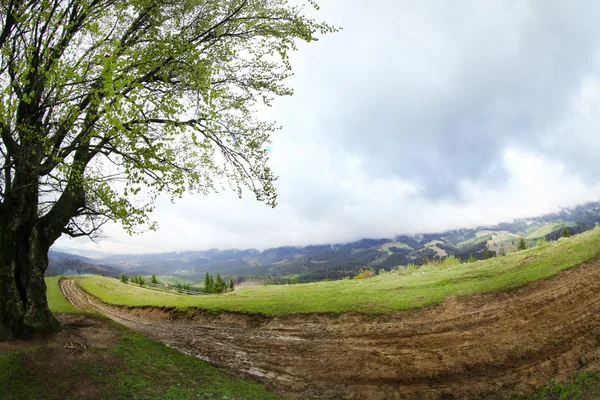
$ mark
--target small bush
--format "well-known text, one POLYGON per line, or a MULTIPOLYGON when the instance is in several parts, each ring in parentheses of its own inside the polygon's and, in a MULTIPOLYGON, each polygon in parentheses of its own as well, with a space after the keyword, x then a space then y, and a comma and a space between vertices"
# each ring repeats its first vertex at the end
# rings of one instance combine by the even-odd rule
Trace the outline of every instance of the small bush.
POLYGON ((450 267, 460 265, 460 259, 459 259, 453 255, 446 257, 440 264, 441 267, 450 267))
POLYGON ((368 269, 361 269, 357 275, 355 275, 353 279, 365 279, 370 278, 376 276, 376 272, 372 269, 374 268, 370 268, 368 269))
POLYGON ((542 237, 543 238, 539 238, 536 242, 536 247, 542 246, 546 244, 547 244, 547 243, 546 239, 542 237))
POLYGON ((415 264, 411 263, 406 266, 398 266, 394 268, 393 272, 396 273, 401 276, 409 274, 417 270, 418 268, 415 264))

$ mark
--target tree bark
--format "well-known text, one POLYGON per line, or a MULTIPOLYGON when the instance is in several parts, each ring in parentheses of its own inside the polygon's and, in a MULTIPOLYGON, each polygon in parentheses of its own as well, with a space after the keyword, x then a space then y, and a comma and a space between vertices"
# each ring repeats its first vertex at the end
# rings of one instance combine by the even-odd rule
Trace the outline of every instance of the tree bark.
POLYGON ((46 286, 44 278, 48 263, 48 247, 40 237, 38 229, 33 221, 15 226, 16 220, 10 221, 3 217, 0 235, 0 338, 9 339, 29 336, 35 333, 53 331, 58 328, 58 322, 49 309, 46 296, 46 286))

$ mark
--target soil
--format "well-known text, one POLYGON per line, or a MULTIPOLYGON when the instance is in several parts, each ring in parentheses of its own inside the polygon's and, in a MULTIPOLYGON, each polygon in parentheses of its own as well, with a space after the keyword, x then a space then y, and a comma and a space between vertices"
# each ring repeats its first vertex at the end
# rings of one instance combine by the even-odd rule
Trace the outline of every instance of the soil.
MULTIPOLYGON (((103 351, 115 347, 118 343, 122 334, 112 321, 105 319, 92 318, 81 315, 58 315, 57 318, 62 326, 62 331, 54 333, 41 335, 25 340, 17 340, 0 342, 0 353, 20 351, 27 349, 33 349, 37 351, 24 353, 22 369, 28 373, 27 378, 33 379, 37 376, 44 376, 48 384, 60 384, 63 391, 60 398, 91 399, 98 398, 103 392, 103 386, 94 381, 84 374, 78 375, 76 379, 71 380, 65 379, 65 372, 87 367, 89 365, 103 365, 105 369, 118 368, 121 361, 110 351, 103 351)), ((10 384, 0 394, 0 398, 12 398, 10 384)), ((46 398, 54 398, 52 389, 46 398)))
POLYGON ((420 309, 375 316, 355 313, 336 315, 317 314, 271 317, 228 312, 211 313, 200 310, 185 311, 146 307, 121 307, 104 304, 78 287, 73 280, 62 281, 62 290, 74 305, 85 310, 94 310, 183 352, 231 370, 258 378, 278 393, 295 398, 368 399, 462 399, 512 396, 530 392, 554 379, 562 379, 574 372, 600 369, 600 260, 566 271, 553 278, 535 282, 517 290, 476 295, 465 299, 449 298, 442 304, 420 309))

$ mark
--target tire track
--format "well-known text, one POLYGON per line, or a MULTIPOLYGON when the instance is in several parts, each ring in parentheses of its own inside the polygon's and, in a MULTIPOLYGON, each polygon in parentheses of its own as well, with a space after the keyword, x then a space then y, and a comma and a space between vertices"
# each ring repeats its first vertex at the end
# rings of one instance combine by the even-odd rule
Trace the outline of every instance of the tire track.
POLYGON ((554 379, 562 379, 575 370, 600 369, 600 260, 565 271, 556 277, 532 283, 518 290, 477 295, 465 300, 450 298, 442 304, 417 310, 374 316, 352 313, 335 316, 313 314, 278 317, 266 317, 224 312, 217 315, 199 310, 193 313, 145 307, 119 307, 103 303, 77 286, 74 280, 61 281, 61 290, 76 307, 101 312, 113 319, 179 350, 235 372, 256 377, 280 393, 297 398, 408 399, 465 398, 512 395, 527 392, 554 379))

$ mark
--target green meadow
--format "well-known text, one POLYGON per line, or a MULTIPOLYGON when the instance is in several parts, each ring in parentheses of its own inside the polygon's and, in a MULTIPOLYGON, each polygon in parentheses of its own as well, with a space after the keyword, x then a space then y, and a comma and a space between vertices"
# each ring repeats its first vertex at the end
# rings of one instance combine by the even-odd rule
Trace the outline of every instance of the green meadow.
POLYGON ((550 277, 566 269, 590 261, 600 255, 600 229, 595 229, 579 235, 501 257, 458 265, 432 264, 419 268, 406 269, 401 267, 368 279, 351 279, 292 285, 263 286, 240 289, 226 294, 195 296, 173 294, 150 290, 130 284, 125 284, 114 278, 91 276, 77 278, 82 287, 105 302, 118 305, 141 306, 161 306, 181 308, 192 307, 215 311, 224 310, 274 315, 306 313, 340 313, 348 311, 357 311, 367 313, 382 313, 398 310, 405 310, 442 302, 448 295, 465 296, 490 291, 514 289, 534 281, 550 277))

